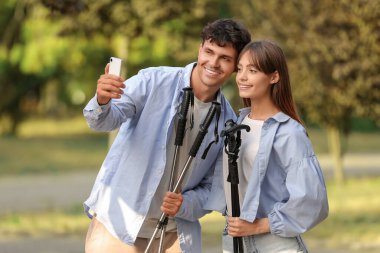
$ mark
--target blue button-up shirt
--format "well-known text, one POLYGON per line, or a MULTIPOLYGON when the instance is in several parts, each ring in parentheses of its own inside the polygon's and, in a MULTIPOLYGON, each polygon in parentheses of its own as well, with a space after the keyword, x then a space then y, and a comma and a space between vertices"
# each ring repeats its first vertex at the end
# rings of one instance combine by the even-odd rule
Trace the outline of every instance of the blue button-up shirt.
MULTIPOLYGON (((264 218, 268 216, 271 233, 279 236, 288 237, 296 236, 308 230, 326 218, 328 214, 328 204, 325 183, 321 169, 310 142, 302 125, 284 113, 280 112, 264 122, 262 129, 259 149, 253 165, 252 172, 247 188, 245 197, 242 203, 240 218, 252 223, 256 218, 264 218)), ((215 172, 211 195, 205 208, 210 210, 225 211, 226 205, 223 187, 223 170, 220 166, 215 172)), ((241 110, 238 123, 250 112, 250 108, 245 108, 241 110)))
MULTIPOLYGON (((183 68, 167 67, 158 67, 141 70, 138 74, 125 81, 124 93, 120 99, 115 99, 103 106, 99 106, 95 96, 84 109, 85 117, 90 127, 97 131, 110 131, 121 128, 102 165, 90 195, 84 204, 89 216, 95 211, 97 217, 113 235, 128 244, 133 244, 149 209, 150 203, 164 172, 166 157, 167 144, 174 128, 174 122, 175 116, 182 100, 183 88, 190 86, 190 78, 194 63, 183 68)), ((196 156, 193 160, 191 174, 182 189, 184 201, 179 211, 175 217, 180 244, 183 252, 201 253, 201 233, 198 219, 208 212, 201 208, 206 201, 210 191, 215 166, 221 162, 222 149, 223 145, 222 140, 212 146, 204 160, 200 158, 207 145, 214 140, 214 132, 215 120, 213 120, 196 156)), ((225 120, 236 117, 230 105, 223 95, 219 92, 218 99, 221 104, 221 113, 218 126, 219 133, 223 130, 225 120)))

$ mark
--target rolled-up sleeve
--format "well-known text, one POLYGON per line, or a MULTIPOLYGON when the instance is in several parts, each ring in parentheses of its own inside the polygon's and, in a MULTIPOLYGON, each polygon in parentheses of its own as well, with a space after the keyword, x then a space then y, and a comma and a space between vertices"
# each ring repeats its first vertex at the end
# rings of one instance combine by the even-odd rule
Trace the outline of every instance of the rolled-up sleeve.
POLYGON ((84 109, 83 108, 83 113, 89 127, 93 129, 93 130, 97 130, 100 131, 99 127, 98 126, 99 120, 102 116, 103 115, 109 111, 111 106, 111 102, 110 102, 105 105, 99 105, 97 101, 97 96, 95 95, 88 103, 84 109))
POLYGON ((321 170, 317 159, 314 155, 304 158, 300 161, 291 165, 290 165, 286 179, 286 186, 289 193, 289 199, 285 202, 279 202, 274 205, 273 209, 268 215, 271 233, 274 234, 285 237, 289 237, 296 236, 310 229, 322 221, 327 217, 329 208, 328 207, 327 195, 326 188, 321 170))
POLYGON ((212 181, 213 169, 210 169, 207 174, 199 184, 198 186, 191 190, 185 191, 183 194, 183 202, 178 213, 177 213, 176 217, 179 218, 190 221, 196 221, 202 217, 206 214, 210 212, 209 210, 205 210, 203 207, 207 200, 210 194, 212 181))

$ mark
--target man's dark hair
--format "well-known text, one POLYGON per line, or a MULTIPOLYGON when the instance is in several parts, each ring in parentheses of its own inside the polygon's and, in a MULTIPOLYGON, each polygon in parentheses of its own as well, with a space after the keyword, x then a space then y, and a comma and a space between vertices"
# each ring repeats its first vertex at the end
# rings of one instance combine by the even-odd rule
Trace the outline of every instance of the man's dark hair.
POLYGON ((246 44, 248 44, 251 40, 251 36, 247 29, 240 23, 231 19, 219 19, 211 23, 208 23, 204 28, 201 34, 202 44, 206 41, 210 40, 209 41, 216 44, 221 47, 231 44, 233 48, 235 48, 239 54, 246 44))

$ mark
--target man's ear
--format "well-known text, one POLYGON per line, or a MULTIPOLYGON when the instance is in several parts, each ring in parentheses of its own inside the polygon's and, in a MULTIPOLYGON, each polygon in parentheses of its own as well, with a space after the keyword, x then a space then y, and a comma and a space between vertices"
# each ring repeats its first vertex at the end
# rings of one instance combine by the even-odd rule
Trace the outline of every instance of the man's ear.
POLYGON ((270 84, 271 82, 271 84, 275 84, 279 82, 280 80, 280 76, 277 70, 271 74, 270 84))

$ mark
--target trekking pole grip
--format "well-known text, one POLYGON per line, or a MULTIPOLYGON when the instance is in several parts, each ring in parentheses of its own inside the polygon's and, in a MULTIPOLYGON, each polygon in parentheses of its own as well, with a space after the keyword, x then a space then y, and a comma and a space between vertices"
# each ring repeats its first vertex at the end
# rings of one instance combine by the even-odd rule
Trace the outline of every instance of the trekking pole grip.
POLYGON ((200 124, 200 129, 192 147, 189 153, 190 156, 195 157, 205 136, 210 125, 216 113, 216 112, 220 110, 220 103, 216 102, 212 102, 212 104, 202 124, 200 124))
POLYGON ((187 87, 183 89, 184 93, 184 94, 179 114, 178 115, 178 119, 177 130, 175 140, 175 145, 178 146, 182 146, 183 142, 186 125, 187 117, 187 115, 190 103, 192 99, 193 94, 192 89, 191 87, 187 87))

